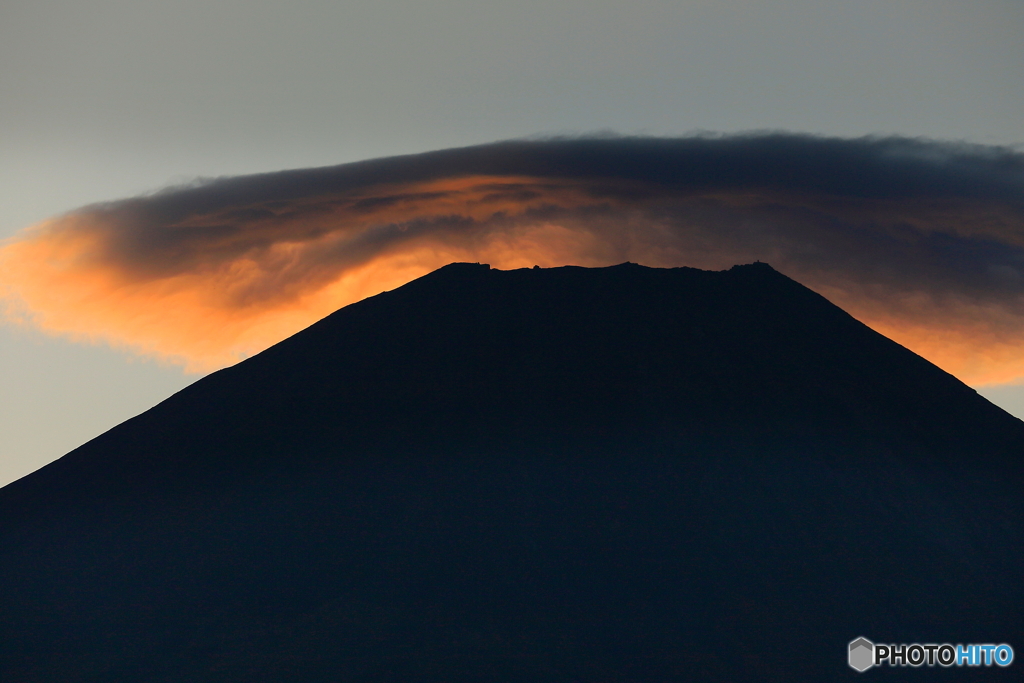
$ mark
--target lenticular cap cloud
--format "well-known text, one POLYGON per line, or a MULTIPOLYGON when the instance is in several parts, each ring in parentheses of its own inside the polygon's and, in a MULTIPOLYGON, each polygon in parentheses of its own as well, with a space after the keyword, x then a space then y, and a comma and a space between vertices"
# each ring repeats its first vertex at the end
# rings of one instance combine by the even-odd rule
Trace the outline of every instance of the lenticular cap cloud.
POLYGON ((1000 383, 1024 380, 1024 156, 1016 149, 892 137, 848 139, 767 133, 666 139, 616 137, 519 140, 320 168, 206 180, 140 197, 86 207, 31 227, 0 247, 0 286, 8 319, 77 339, 103 342, 178 362, 197 372, 222 367, 269 346, 345 304, 399 285, 451 261, 483 261, 500 268, 573 264, 598 267, 630 260, 652 266, 722 268, 759 259, 811 287, 869 324, 971 383, 1000 383))

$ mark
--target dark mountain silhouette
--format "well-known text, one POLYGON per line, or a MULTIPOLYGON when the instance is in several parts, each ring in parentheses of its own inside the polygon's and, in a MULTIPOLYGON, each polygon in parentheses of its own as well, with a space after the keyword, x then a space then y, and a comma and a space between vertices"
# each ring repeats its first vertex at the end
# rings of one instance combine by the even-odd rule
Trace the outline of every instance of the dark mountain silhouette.
POLYGON ((346 308, 246 362, 212 375, 0 492, 0 681, 246 682, 253 681, 825 681, 877 675, 891 679, 942 680, 1013 671, 900 669, 858 674, 846 665, 846 643, 861 635, 878 642, 1024 643, 1023 423, 987 402, 958 380, 863 325, 818 295, 760 263, 720 272, 623 266, 495 271, 483 265, 457 264, 346 308))

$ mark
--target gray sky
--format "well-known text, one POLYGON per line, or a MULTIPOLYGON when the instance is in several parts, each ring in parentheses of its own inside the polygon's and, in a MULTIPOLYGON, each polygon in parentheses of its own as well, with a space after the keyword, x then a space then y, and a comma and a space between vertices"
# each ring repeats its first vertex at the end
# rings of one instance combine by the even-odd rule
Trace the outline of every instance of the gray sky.
MULTIPOLYGON (((0 237, 83 204, 135 195, 194 178, 323 165, 533 135, 611 132, 674 135, 695 131, 773 129, 846 136, 882 133, 996 144, 1024 144, 1024 3, 1019 0, 774 0, 470 2, 194 2, 5 0, 0 15, 0 237)), ((100 346, 80 345, 0 324, 0 485, 29 472, 193 381, 197 376, 100 346)), ((1017 414, 1024 414, 1024 391, 1004 387, 988 394, 1017 414)))

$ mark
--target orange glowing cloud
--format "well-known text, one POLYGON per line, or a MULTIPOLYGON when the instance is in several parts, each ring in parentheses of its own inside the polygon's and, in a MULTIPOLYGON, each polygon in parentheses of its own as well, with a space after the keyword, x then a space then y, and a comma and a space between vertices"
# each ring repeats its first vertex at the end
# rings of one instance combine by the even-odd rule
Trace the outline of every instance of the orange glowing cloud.
POLYGON ((81 341, 101 342, 178 363, 197 373, 223 367, 265 349, 342 306, 402 284, 452 261, 480 261, 498 268, 565 265, 602 266, 630 260, 652 266, 718 268, 760 259, 826 296, 868 324, 972 384, 1024 380, 1024 162, 1017 152, 902 140, 835 140, 776 135, 723 138, 566 140, 508 143, 320 169, 228 179, 82 209, 33 227, 0 246, 0 289, 8 320, 81 341))
POLYGON ((48 332, 86 341, 103 341, 141 353, 166 358, 199 372, 223 367, 280 341, 339 307, 402 284, 454 260, 488 258, 506 267, 570 258, 587 239, 553 224, 529 222, 507 231, 468 231, 455 240, 429 227, 463 223, 484 224, 496 220, 516 222, 533 209, 557 206, 569 210, 585 204, 578 191, 564 183, 535 183, 527 179, 474 177, 387 187, 310 198, 281 207, 261 203, 190 216, 161 228, 180 234, 173 263, 148 264, 128 258, 114 224, 123 218, 104 215, 103 209, 76 213, 35 226, 1 248, 0 258, 9 319, 31 323, 48 332))

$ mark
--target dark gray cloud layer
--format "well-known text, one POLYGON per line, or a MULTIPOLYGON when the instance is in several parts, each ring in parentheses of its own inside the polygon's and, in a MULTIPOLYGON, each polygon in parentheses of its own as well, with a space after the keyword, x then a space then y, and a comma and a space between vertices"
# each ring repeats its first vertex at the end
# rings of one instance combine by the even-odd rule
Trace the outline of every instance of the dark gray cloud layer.
POLYGON ((213 180, 191 188, 174 189, 140 200, 146 209, 166 221, 227 206, 291 200, 380 184, 410 183, 465 175, 522 176, 627 181, 678 190, 769 189, 867 199, 972 198, 1024 205, 1024 154, 1014 149, 893 137, 846 139, 776 133, 678 138, 630 138, 519 140, 366 161, 330 167, 286 171, 213 180))
MULTIPOLYGON (((422 271, 450 257, 493 261, 498 267, 533 262, 598 265, 630 260, 660 266, 724 267, 758 258, 826 294, 862 318, 962 376, 978 381, 1009 381, 1024 376, 1024 361, 1015 361, 1024 333, 1024 154, 1014 149, 903 138, 842 139, 773 133, 732 136, 519 140, 327 167, 203 181, 123 201, 91 206, 52 221, 5 248, 9 264, 14 254, 36 270, 4 283, 42 318, 62 318, 42 281, 57 252, 66 261, 62 274, 117 289, 116 305, 129 308, 152 300, 154 288, 237 316, 247 310, 246 324, 260 324, 260 315, 279 312, 359 271, 368 279, 379 264, 382 282, 393 283, 396 260, 415 261, 422 271), (147 289, 133 305, 123 293, 147 289)), ((85 329, 89 321, 69 314, 54 328, 85 329)), ((188 344, 179 343, 170 351, 157 351, 189 355, 188 344)), ((113 334, 132 346, 133 332, 113 334)), ((93 299, 113 292, 93 287, 93 299)))

